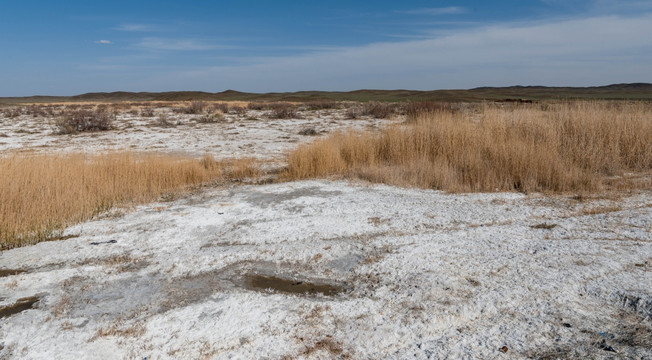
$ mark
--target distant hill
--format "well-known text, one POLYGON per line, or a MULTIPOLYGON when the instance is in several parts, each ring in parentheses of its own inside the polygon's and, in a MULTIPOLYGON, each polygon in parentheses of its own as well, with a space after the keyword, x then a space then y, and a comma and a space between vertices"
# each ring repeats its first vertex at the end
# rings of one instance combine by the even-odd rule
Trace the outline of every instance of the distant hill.
POLYGON ((557 87, 535 86, 481 87, 465 90, 436 90, 428 91, 406 90, 376 90, 366 89, 344 92, 308 91, 273 93, 249 93, 230 90, 215 93, 195 91, 149 92, 95 92, 72 96, 48 96, 10 97, 0 98, 0 103, 65 102, 82 102, 159 101, 188 101, 193 100, 216 101, 285 101, 302 102, 320 100, 355 101, 412 101, 423 100, 446 101, 466 101, 535 100, 570 99, 652 100, 652 83, 629 83, 590 87, 557 87))

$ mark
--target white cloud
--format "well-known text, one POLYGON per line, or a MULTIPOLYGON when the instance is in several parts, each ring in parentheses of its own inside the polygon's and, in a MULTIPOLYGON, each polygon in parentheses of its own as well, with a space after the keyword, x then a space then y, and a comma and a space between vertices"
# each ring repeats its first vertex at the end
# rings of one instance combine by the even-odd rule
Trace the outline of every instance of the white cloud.
POLYGON ((153 25, 147 24, 120 24, 120 25, 114 28, 114 30, 130 32, 152 32, 157 31, 160 29, 158 27, 153 25))
POLYGON ((154 50, 184 51, 192 51, 211 50, 221 48, 225 47, 207 43, 200 40, 194 39, 174 39, 151 37, 146 37, 136 44, 136 47, 154 50))
POLYGON ((397 12, 406 14, 421 15, 436 15, 459 14, 464 13, 467 11, 464 7, 452 6, 447 7, 429 8, 412 9, 414 10, 397 11, 397 12))
POLYGON ((113 44, 113 42, 109 40, 96 40, 98 41, 94 41, 94 43, 99 44, 113 44))
POLYGON ((161 88, 223 89, 232 88, 249 91, 285 91, 314 89, 327 90, 340 90, 364 88, 405 88, 418 89, 463 88, 488 85, 499 86, 520 84, 525 85, 598 85, 619 82, 652 82, 652 37, 643 35, 652 33, 652 13, 629 17, 610 16, 539 23, 506 24, 469 29, 421 40, 381 43, 364 46, 313 52, 297 56, 258 58, 243 58, 240 65, 218 66, 173 74, 166 79, 150 79, 153 86, 161 88))

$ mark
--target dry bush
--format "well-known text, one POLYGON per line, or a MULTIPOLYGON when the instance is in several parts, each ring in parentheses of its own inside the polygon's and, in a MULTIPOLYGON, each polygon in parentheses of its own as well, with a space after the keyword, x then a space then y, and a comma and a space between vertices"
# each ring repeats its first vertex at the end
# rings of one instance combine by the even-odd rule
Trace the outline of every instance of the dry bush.
POLYGON ((250 110, 263 110, 268 109, 268 107, 265 103, 259 102, 251 102, 247 104, 247 108, 250 110))
POLYGON ((25 115, 26 114, 36 118, 37 117, 46 117, 51 116, 54 114, 53 109, 51 106, 43 105, 38 105, 34 104, 29 106, 24 110, 25 115))
POLYGON ((67 225, 87 219, 116 205, 151 201, 165 193, 182 189, 186 186, 208 182, 221 177, 223 168, 219 163, 186 158, 158 155, 142 155, 126 152, 89 156, 82 154, 16 154, 0 157, 0 250, 34 243, 56 237, 58 231, 67 225))
POLYGON ((199 114, 203 113, 207 106, 206 102, 202 101, 192 101, 186 107, 182 109, 182 112, 186 114, 199 114))
POLYGON ((293 105, 289 103, 277 102, 279 103, 273 103, 269 104, 271 111, 269 117, 275 119, 294 119, 299 118, 299 114, 297 108, 293 105))
POLYGON ((155 116, 155 112, 153 108, 143 108, 139 113, 140 116, 143 117, 153 117, 155 116))
POLYGON ((242 106, 231 106, 230 109, 230 113, 236 114, 239 115, 245 115, 247 112, 247 108, 246 108, 242 106))
POLYGON ((54 123, 55 131, 59 134, 74 134, 87 131, 102 131, 111 129, 116 116, 114 112, 110 111, 104 107, 99 107, 93 110, 82 109, 74 110, 67 110, 62 113, 60 118, 56 119, 54 123))
POLYGON ((15 118, 21 116, 23 113, 23 109, 20 107, 12 107, 10 108, 5 110, 4 115, 8 118, 15 118))
POLYGON ((446 103, 431 101, 417 101, 415 102, 409 102, 404 105, 404 109, 406 116, 406 121, 416 121, 418 117, 426 113, 429 113, 434 115, 441 112, 453 112, 454 110, 450 103, 446 103))
POLYGON ((371 101, 363 104, 363 115, 369 115, 379 119, 387 119, 395 113, 397 108, 396 104, 391 103, 379 102, 375 101, 371 101))
POLYGON ((216 111, 218 111, 225 114, 229 112, 230 108, 228 103, 222 103, 224 102, 220 103, 215 103, 211 104, 210 109, 211 110, 215 112, 216 111))
POLYGON ((160 113, 156 120, 156 125, 162 127, 171 127, 175 125, 175 124, 167 113, 160 113))
POLYGON ((218 111, 210 114, 206 114, 197 119, 197 122, 202 123, 216 123, 225 121, 225 117, 223 113, 218 111))
POLYGON ((308 136, 315 136, 319 134, 319 133, 315 128, 311 127, 307 128, 305 128, 299 131, 298 133, 299 135, 308 136))
POLYGON ((331 100, 319 100, 317 101, 310 101, 305 103, 305 105, 308 109, 313 110, 334 109, 339 107, 339 106, 338 102, 331 100))
POLYGON ((358 105, 352 105, 354 106, 349 106, 346 111, 345 115, 347 119, 356 119, 360 118, 363 114, 364 111, 362 107, 358 105))
MULTIPOLYGON (((338 133, 310 144, 302 145, 289 155, 285 178, 298 179, 336 175, 361 178, 376 182, 457 191, 592 191, 600 189, 608 177, 629 172, 649 172, 652 168, 652 106, 644 103, 572 102, 550 105, 554 108, 543 111, 536 105, 522 104, 515 108, 503 109, 497 106, 485 106, 477 116, 448 112, 427 113, 417 116, 413 123, 386 128, 379 133, 359 132, 338 133)), ((649 181, 640 186, 651 186, 649 181)))

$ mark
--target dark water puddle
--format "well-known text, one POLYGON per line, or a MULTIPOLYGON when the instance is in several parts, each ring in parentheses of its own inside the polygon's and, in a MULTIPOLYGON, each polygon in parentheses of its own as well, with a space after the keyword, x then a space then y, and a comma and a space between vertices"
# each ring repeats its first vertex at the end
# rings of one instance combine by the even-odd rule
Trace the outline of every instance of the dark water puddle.
POLYGON ((3 277, 15 275, 27 272, 25 270, 11 269, 0 269, 0 277, 3 277))
POLYGON ((34 304, 41 299, 37 296, 28 297, 19 299, 12 305, 7 306, 3 307, 0 307, 0 318, 5 318, 29 309, 33 308, 34 304))
POLYGON ((269 289, 280 292, 304 295, 313 295, 322 294, 328 296, 333 296, 343 292, 346 290, 344 286, 326 283, 312 282, 289 279, 285 279, 274 276, 268 276, 256 274, 246 275, 246 286, 255 290, 269 290, 269 289))

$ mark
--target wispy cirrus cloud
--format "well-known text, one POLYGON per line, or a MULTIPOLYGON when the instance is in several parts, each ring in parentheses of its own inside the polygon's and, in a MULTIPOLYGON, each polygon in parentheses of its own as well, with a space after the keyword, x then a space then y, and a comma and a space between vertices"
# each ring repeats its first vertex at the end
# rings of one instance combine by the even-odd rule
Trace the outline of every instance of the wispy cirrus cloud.
POLYGON ((146 37, 135 44, 135 47, 144 49, 155 50, 180 51, 198 51, 230 48, 230 47, 208 43, 202 40, 194 39, 176 39, 170 38, 146 37))
POLYGON ((100 40, 94 41, 94 43, 99 44, 113 44, 113 42, 109 40, 107 40, 103 39, 105 40, 100 40))
POLYGON ((113 29, 115 30, 129 32, 153 32, 162 30, 158 26, 149 24, 143 24, 127 23, 125 24, 121 24, 114 28, 113 29))
POLYGON ((247 91, 279 91, 308 90, 318 85, 321 90, 336 90, 366 88, 410 88, 414 89, 465 88, 478 86, 535 85, 569 85, 580 86, 601 85, 618 82, 648 82, 652 80, 652 38, 638 35, 652 32, 652 13, 634 16, 606 16, 535 23, 507 23, 456 31, 427 39, 378 43, 362 46, 312 52, 301 55, 252 59, 246 58, 233 65, 215 66, 167 74, 169 78, 152 80, 158 87, 167 88, 172 85, 192 88, 211 89, 218 83, 225 88, 235 88, 247 91))
POLYGON ((414 15, 444 15, 459 14, 466 13, 467 9, 463 7, 455 6, 451 6, 447 7, 427 8, 423 8, 408 10, 403 10, 395 11, 398 13, 414 15))

